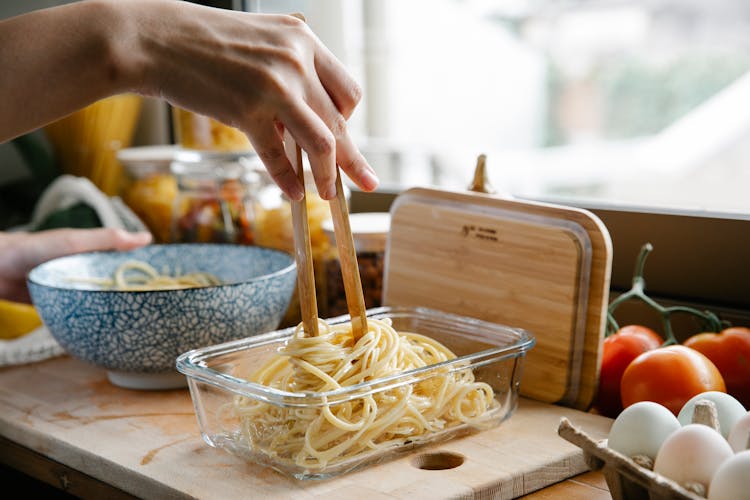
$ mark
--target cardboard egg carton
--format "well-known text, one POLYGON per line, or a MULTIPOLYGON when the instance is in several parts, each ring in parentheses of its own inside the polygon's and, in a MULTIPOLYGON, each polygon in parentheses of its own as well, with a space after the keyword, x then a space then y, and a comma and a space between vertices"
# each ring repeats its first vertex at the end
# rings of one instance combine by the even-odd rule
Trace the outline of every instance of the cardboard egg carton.
POLYGON ((613 500, 639 500, 643 499, 658 500, 706 500, 701 496, 686 489, 677 483, 638 464, 629 457, 607 447, 607 440, 594 440, 586 432, 572 424, 568 419, 563 417, 558 428, 558 434, 563 438, 582 449, 584 453, 584 459, 591 470, 598 470, 602 469, 613 500))

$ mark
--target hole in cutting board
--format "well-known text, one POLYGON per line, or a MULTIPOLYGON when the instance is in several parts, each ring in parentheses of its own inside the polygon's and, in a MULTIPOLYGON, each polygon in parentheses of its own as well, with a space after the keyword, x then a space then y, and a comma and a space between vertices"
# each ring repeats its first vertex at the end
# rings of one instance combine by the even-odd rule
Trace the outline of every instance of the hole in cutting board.
POLYGON ((422 470, 443 470, 456 468, 464 463, 464 457, 460 454, 448 452, 438 452, 434 453, 421 454, 412 459, 411 465, 422 470))

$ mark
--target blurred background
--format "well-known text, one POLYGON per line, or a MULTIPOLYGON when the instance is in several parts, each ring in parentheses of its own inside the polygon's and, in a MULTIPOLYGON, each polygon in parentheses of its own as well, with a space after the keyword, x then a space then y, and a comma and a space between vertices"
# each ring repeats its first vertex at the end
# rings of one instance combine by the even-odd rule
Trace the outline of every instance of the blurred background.
MULTIPOLYGON (((351 119, 352 133, 383 181, 382 191, 395 191, 417 184, 463 189, 470 180, 477 156, 486 153, 489 180, 498 191, 521 197, 733 214, 743 217, 749 214, 750 148, 750 4, 744 0, 406 0, 227 0, 201 3, 227 8, 264 12, 304 12, 311 27, 352 72, 364 88, 364 100, 351 119)), ((111 147, 175 144, 173 116, 167 103, 143 99, 131 137, 111 147)), ((8 187, 28 179, 33 174, 16 144, 0 144, 0 198, 8 198, 8 187)), ((0 3, 0 18, 66 2, 48 0, 11 0, 0 3)), ((9 215, 19 207, 0 200, 2 228, 22 221, 22 215, 9 215)), ((34 133, 59 162, 48 133, 34 133)))

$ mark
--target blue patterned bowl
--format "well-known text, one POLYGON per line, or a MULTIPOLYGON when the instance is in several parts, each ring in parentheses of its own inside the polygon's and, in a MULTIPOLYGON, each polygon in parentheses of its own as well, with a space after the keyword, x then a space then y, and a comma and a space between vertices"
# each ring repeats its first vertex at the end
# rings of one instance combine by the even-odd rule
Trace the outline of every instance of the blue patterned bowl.
POLYGON ((259 247, 225 244, 168 244, 152 245, 128 252, 96 252, 72 255, 52 260, 38 266, 30 272, 27 280, 32 300, 43 321, 53 336, 69 354, 106 369, 111 383, 129 388, 158 389, 185 386, 185 378, 175 370, 175 359, 182 353, 192 349, 267 332, 277 328, 290 303, 296 281, 296 266, 292 256, 283 252, 259 247), (91 283, 91 279, 111 277, 117 267, 125 261, 134 259, 146 262, 161 272, 210 272, 226 283, 218 286, 170 290, 130 291, 107 290, 91 283))

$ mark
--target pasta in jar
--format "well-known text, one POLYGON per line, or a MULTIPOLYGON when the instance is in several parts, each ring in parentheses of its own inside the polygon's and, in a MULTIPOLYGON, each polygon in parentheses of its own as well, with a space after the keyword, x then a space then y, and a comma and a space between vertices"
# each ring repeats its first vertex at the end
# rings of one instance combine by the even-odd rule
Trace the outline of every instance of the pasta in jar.
POLYGON ((238 129, 224 124, 212 118, 194 113, 180 108, 173 108, 173 120, 175 136, 179 144, 186 149, 223 151, 252 151, 252 146, 246 135, 238 129))
POLYGON ((170 170, 170 165, 174 157, 175 149, 171 146, 145 146, 125 149, 118 151, 117 158, 122 165, 125 173, 121 180, 119 191, 120 196, 125 204, 135 213, 153 234, 155 242, 160 243, 169 242, 173 205, 178 191, 177 182, 170 170))
POLYGON ((172 218, 172 212, 174 201, 177 195, 177 184, 175 178, 170 173, 159 173, 131 180, 122 191, 123 200, 143 222, 147 226, 154 236, 155 242, 164 243, 170 241, 170 226, 172 218))

